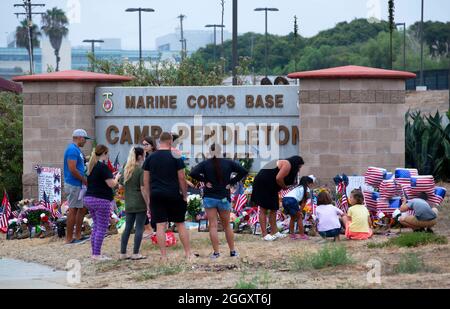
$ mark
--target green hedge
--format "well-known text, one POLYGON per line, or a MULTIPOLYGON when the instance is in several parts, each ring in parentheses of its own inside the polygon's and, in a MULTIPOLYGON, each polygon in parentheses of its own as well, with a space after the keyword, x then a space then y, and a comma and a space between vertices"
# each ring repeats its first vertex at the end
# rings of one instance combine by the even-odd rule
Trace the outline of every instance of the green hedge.
POLYGON ((6 190, 9 196, 11 203, 22 199, 23 148, 22 145, 22 96, 7 92, 0 92, 0 190, 6 190))

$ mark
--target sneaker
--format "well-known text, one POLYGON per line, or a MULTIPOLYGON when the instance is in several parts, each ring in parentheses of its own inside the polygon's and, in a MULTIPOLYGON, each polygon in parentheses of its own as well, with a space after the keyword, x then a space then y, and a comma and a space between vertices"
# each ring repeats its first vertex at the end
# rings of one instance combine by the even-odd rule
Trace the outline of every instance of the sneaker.
POLYGON ((285 234, 283 234, 279 232, 278 232, 272 236, 276 237, 274 238, 284 238, 288 236, 285 234))
POLYGON ((273 241, 277 239, 277 237, 273 235, 269 234, 267 234, 264 238, 263 236, 263 240, 268 241, 273 241))
POLYGON ((113 260, 109 257, 104 255, 93 255, 90 257, 94 260, 99 261, 106 261, 113 260))
POLYGON ((213 252, 210 256, 210 259, 216 259, 220 257, 220 253, 213 252))
POLYGON ((239 257, 239 253, 235 250, 231 251, 230 252, 230 257, 239 257))

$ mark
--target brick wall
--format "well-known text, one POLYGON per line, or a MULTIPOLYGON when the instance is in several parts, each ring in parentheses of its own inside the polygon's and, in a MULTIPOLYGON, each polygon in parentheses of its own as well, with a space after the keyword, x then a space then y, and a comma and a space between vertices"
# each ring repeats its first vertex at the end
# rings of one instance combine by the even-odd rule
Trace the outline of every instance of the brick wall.
MULTIPOLYGON (((72 139, 72 133, 75 128, 84 128, 93 137, 95 132, 94 109, 94 94, 97 83, 54 82, 50 83, 42 82, 33 82, 24 85, 23 125, 23 198, 38 198, 37 175, 33 166, 38 165, 61 168, 63 173, 63 157, 65 149, 72 139)), ((88 142, 82 150, 86 155, 90 154, 92 147, 92 142, 88 142)))
POLYGON ((406 110, 405 101, 404 80, 381 80, 361 79, 349 80, 342 79, 338 80, 302 80, 300 84, 300 152, 306 163, 301 174, 315 174, 321 181, 328 182, 338 173, 354 174, 361 175, 371 165, 392 169, 404 165, 404 114, 406 110))

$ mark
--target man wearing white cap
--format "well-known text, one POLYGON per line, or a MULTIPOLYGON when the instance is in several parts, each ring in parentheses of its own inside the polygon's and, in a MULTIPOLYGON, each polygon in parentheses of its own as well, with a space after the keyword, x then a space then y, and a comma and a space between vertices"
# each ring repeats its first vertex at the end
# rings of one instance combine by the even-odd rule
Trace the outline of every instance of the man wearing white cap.
POLYGON ((80 149, 85 145, 87 139, 91 139, 83 129, 75 129, 72 135, 73 140, 66 149, 64 155, 64 190, 67 195, 69 210, 67 218, 66 244, 74 244, 86 241, 87 239, 82 239, 81 234, 81 228, 86 211, 86 208, 83 207, 83 198, 79 195, 83 185, 87 186, 87 179, 85 173, 85 159, 83 154, 80 149), (76 236, 73 235, 74 227, 75 225, 76 236))

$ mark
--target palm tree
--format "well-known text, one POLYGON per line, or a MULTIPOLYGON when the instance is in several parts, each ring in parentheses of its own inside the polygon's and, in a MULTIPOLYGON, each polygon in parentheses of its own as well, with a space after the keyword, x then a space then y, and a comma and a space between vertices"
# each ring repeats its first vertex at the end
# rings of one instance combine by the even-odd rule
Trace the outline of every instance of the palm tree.
POLYGON ((394 0, 389 0, 388 3, 389 24, 390 38, 390 69, 392 69, 393 63, 393 32, 395 28, 394 11, 395 7, 394 0))
POLYGON ((60 60, 59 53, 63 37, 66 37, 68 33, 68 28, 66 27, 68 24, 68 20, 63 10, 54 7, 46 12, 42 17, 42 25, 41 29, 49 38, 52 46, 55 52, 56 60, 56 71, 59 71, 59 64, 60 60))
MULTIPOLYGON (((29 56, 31 55, 31 53, 29 43, 29 34, 28 23, 27 19, 25 19, 20 22, 20 26, 17 26, 16 31, 16 43, 17 47, 19 47, 26 48, 29 56)), ((37 25, 33 23, 32 28, 32 46, 34 47, 38 47, 40 42, 39 43, 39 38, 41 34, 37 25)))

